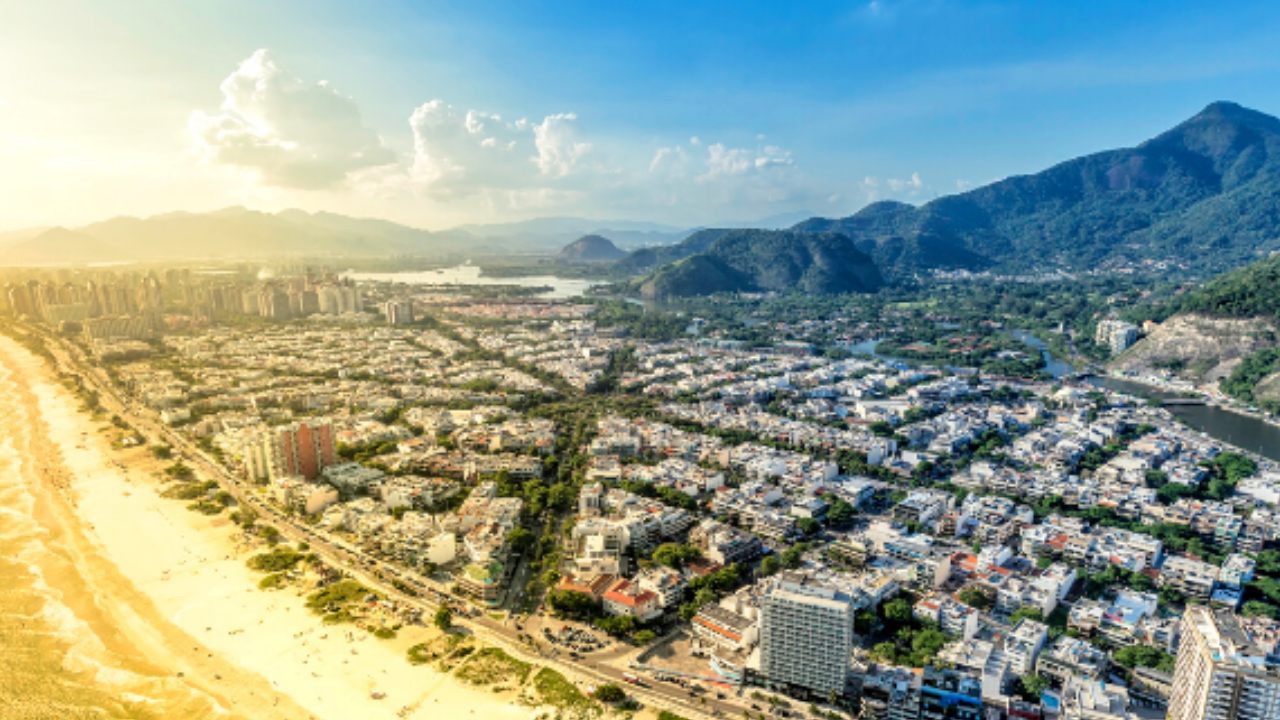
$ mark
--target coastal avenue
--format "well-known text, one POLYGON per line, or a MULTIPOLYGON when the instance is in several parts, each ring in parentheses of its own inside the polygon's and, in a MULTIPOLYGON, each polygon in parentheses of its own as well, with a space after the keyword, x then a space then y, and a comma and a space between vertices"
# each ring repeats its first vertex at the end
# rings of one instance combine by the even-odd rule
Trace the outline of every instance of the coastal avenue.
MULTIPOLYGON (((42 338, 62 368, 87 380, 108 412, 118 415, 142 434, 163 439, 234 497, 237 503, 270 520, 283 536, 292 541, 307 543, 312 551, 363 584, 396 601, 416 608, 424 614, 437 608, 442 601, 457 609, 465 607, 433 580, 394 567, 354 549, 337 545, 307 527, 298 524, 255 493, 204 451, 156 419, 144 407, 124 400, 101 368, 87 364, 80 349, 28 326, 23 329, 42 338), (413 585, 435 600, 413 597, 393 586, 388 577, 413 585)), ((643 688, 629 683, 624 677, 630 673, 600 661, 571 664, 540 654, 535 659, 519 639, 520 631, 484 614, 468 614, 467 619, 455 618, 455 623, 467 628, 483 639, 498 644, 511 653, 555 668, 570 675, 584 675, 596 682, 626 685, 629 692, 652 704, 679 712, 718 716, 743 713, 747 706, 702 695, 698 706, 691 704, 684 688, 667 686, 657 682, 643 688)), ((618 652, 603 655, 599 660, 615 660, 618 652)))

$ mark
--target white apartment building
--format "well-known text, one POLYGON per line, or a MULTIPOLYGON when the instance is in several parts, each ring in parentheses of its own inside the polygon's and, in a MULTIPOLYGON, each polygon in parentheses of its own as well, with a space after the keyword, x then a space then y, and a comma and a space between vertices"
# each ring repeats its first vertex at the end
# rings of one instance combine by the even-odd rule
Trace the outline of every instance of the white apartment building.
POLYGON ((1168 720, 1273 720, 1280 717, 1280 666, 1273 658, 1274 649, 1261 648, 1241 625, 1238 617, 1233 612, 1192 605, 1184 613, 1182 636, 1175 668, 1173 690, 1167 716, 1168 720))
POLYGON ((799 574, 785 573, 777 579, 761 600, 761 671, 770 683, 808 691, 819 696, 843 692, 849 669, 853 638, 854 605, 849 598, 831 587, 820 585, 799 574))

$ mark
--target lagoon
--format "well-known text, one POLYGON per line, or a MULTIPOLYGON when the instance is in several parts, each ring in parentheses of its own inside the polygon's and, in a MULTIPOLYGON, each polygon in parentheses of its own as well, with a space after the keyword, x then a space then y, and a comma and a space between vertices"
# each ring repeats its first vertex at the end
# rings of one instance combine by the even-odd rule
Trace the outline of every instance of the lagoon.
POLYGON ((465 264, 452 267, 421 271, 389 272, 357 272, 349 270, 341 277, 361 282, 376 282, 399 283, 432 287, 465 286, 496 286, 545 287, 550 289, 535 296, 540 298, 553 299, 564 299, 580 297, 590 288, 602 284, 598 281, 576 278, 563 278, 551 275, 487 277, 479 265, 465 264))

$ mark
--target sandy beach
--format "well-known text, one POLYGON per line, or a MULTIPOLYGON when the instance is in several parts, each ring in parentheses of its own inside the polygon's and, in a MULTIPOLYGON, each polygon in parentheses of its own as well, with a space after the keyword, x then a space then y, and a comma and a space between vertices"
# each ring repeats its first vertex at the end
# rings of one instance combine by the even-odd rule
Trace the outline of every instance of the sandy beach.
POLYGON ((14 512, 36 514, 51 556, 63 559, 42 576, 56 590, 45 613, 61 630, 67 650, 63 668, 137 700, 135 704, 158 717, 339 718, 530 718, 536 710, 515 704, 512 697, 469 686, 451 675, 405 661, 406 647, 429 636, 428 629, 407 629, 395 640, 382 640, 351 626, 326 626, 305 608, 296 589, 258 590, 260 576, 245 567, 246 552, 234 545, 235 526, 223 515, 212 518, 187 510, 184 502, 162 498, 145 450, 113 451, 103 425, 79 410, 79 400, 55 380, 43 361, 6 337, 0 339, 0 460, 20 469, 17 475, 30 502, 14 512))

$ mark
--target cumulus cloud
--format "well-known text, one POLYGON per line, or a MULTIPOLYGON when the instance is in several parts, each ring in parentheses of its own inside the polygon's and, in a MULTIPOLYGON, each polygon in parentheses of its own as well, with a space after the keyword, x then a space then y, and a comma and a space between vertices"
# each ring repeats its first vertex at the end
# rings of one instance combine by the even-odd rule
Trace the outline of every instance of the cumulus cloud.
MULTIPOLYGON (((752 147, 734 147, 721 142, 709 142, 694 135, 686 143, 658 147, 650 159, 646 194, 661 205, 698 207, 702 209, 757 206, 761 204, 795 201, 801 192, 794 169, 795 162, 791 152, 778 146, 762 144, 752 147)), ((763 143, 763 135, 756 138, 763 143)))
POLYGON ((416 108, 409 119, 415 153, 409 171, 411 181, 437 195, 466 195, 484 192, 518 193, 522 197, 547 197, 543 184, 568 177, 581 169, 583 159, 591 149, 591 144, 580 139, 576 113, 549 114, 536 124, 525 118, 510 121, 495 113, 473 110, 461 111, 437 98, 416 108))
POLYGON ((900 192, 907 191, 914 192, 919 190, 923 187, 923 183, 918 172, 913 172, 909 179, 903 179, 891 178, 886 181, 886 183, 890 189, 895 192, 900 192))
POLYGON ((657 149, 649 164, 649 173, 668 179, 692 178, 701 184, 747 177, 765 175, 788 168, 794 164, 792 153, 782 148, 770 144, 754 148, 731 147, 719 142, 706 145, 695 135, 684 145, 664 146, 657 149))
POLYGON ((537 164, 542 174, 554 177, 564 177, 574 170, 580 159, 592 148, 589 143, 579 141, 576 127, 577 115, 572 113, 562 113, 545 117, 542 123, 534 127, 535 145, 537 149, 537 164))
POLYGON ((260 48, 244 61, 219 85, 223 98, 218 113, 193 112, 187 124, 197 147, 217 162, 255 170, 264 184, 314 190, 339 184, 355 171, 395 162, 396 158, 373 129, 364 126, 357 104, 324 81, 309 83, 280 68, 268 51, 260 48))
POLYGON ((443 194, 467 194, 489 186, 508 187, 524 183, 532 173, 529 150, 530 125, 526 119, 507 121, 498 114, 475 110, 461 111, 439 99, 435 99, 418 106, 410 116, 409 123, 413 139, 414 153, 409 176, 414 181, 443 194))
POLYGON ((689 214, 756 212, 763 205, 784 202, 810 204, 822 197, 804 189, 791 152, 755 134, 754 140, 735 145, 689 134, 685 140, 642 146, 598 142, 585 133, 578 115, 568 109, 530 117, 454 106, 443 99, 426 100, 408 114, 408 133, 391 138, 402 151, 394 154, 375 131, 364 124, 357 104, 324 82, 307 82, 281 68, 266 49, 247 57, 221 84, 223 102, 216 112, 193 112, 187 124, 197 147, 216 163, 255 170, 254 193, 341 187, 389 206, 398 203, 435 203, 456 217, 557 211, 643 213, 658 207, 678 207, 689 214))
POLYGON ((707 168, 706 173, 701 177, 705 180, 712 180, 724 176, 739 176, 755 172, 766 172, 772 169, 786 167, 793 164, 791 153, 776 146, 765 146, 759 149, 729 148, 719 142, 708 146, 707 168))
POLYGON ((861 183, 862 192, 867 202, 873 202, 889 196, 904 199, 915 199, 920 197, 925 188, 925 184, 918 171, 913 173, 907 178, 883 178, 872 176, 865 176, 861 183))

